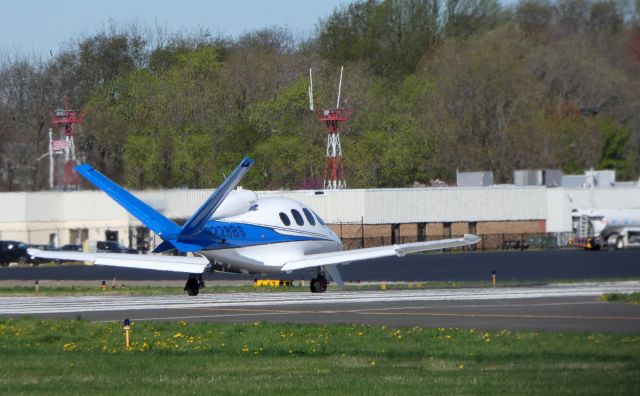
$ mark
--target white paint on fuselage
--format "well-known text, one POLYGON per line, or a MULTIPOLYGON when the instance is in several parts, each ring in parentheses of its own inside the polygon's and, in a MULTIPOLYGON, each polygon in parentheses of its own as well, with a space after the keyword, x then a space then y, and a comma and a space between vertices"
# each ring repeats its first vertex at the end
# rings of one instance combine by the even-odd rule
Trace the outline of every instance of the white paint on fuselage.
POLYGON ((258 240, 255 245, 235 248, 212 250, 205 250, 197 252, 213 262, 220 263, 232 270, 253 274, 261 274, 278 273, 286 262, 302 258, 307 255, 340 251, 343 247, 339 237, 327 226, 322 221, 318 215, 310 209, 297 201, 284 198, 273 197, 260 200, 244 213, 225 218, 218 218, 217 221, 241 225, 245 224, 271 228, 276 232, 282 235, 296 237, 311 237, 315 240, 290 240, 277 242, 266 240, 258 240), (293 209, 297 210, 303 218, 303 225, 297 224, 292 213, 293 209), (284 224, 280 217, 280 213, 285 213, 290 221, 290 225, 284 224), (315 226, 310 222, 305 214, 304 209, 308 210, 314 218, 315 226))
POLYGON ((245 273, 252 274, 261 274, 280 273, 283 265, 287 262, 292 260, 299 259, 309 254, 324 253, 342 250, 335 241, 295 241, 271 244, 267 244, 236 248, 202 251, 200 253, 211 261, 216 261, 224 264, 231 269, 245 273))

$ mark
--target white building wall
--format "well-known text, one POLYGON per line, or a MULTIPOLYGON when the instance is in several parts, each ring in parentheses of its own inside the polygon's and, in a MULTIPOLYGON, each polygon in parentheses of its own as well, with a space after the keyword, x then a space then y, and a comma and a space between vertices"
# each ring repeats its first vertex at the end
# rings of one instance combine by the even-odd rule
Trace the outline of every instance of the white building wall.
POLYGON ((21 192, 0 193, 0 223, 21 222, 25 221, 26 217, 26 206, 25 201, 27 193, 21 192))
POLYGON ((640 187, 617 187, 615 188, 606 188, 600 189, 580 188, 566 189, 566 193, 569 198, 572 209, 615 209, 640 208, 640 187))
POLYGON ((572 230, 571 215, 571 202, 569 196, 564 188, 550 188, 546 190, 546 232, 569 232, 572 230))
MULTIPOLYGON (((319 192, 309 190, 299 191, 270 191, 256 192, 259 198, 278 196, 297 200, 310 207, 329 223, 343 223, 388 224, 392 223, 545 220, 548 232, 571 232, 571 210, 591 208, 600 209, 640 208, 640 187, 622 187, 603 189, 559 188, 504 186, 471 188, 442 188, 343 190, 319 192)), ((15 239, 33 243, 48 243, 50 233, 57 233, 59 244, 69 243, 70 229, 88 229, 90 240, 104 240, 104 232, 109 229, 119 231, 119 241, 127 246, 130 228, 142 224, 101 191, 69 192, 0 193, 0 239, 15 239)), ((185 190, 134 191, 138 197, 169 218, 189 218, 211 194, 212 190, 185 190)))
POLYGON ((326 191, 323 195, 315 195, 314 191, 258 192, 258 197, 279 196, 294 199, 306 204, 323 217, 328 223, 356 223, 377 224, 429 222, 501 221, 506 220, 538 220, 546 218, 546 195, 544 187, 523 187, 517 188, 506 186, 502 187, 405 189, 349 190, 326 191))

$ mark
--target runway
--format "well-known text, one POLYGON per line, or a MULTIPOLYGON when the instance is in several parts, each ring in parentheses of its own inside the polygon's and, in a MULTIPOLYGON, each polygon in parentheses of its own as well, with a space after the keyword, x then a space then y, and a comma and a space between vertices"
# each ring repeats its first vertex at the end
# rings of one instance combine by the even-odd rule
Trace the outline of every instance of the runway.
POLYGON ((498 330, 564 330, 598 332, 638 333, 640 329, 640 305, 602 302, 597 298, 604 293, 640 292, 640 281, 624 282, 565 284, 534 287, 442 289, 361 291, 331 291, 321 295, 295 292, 232 293, 202 294, 196 297, 178 296, 158 296, 140 297, 118 296, 62 297, 0 297, 0 318, 27 316, 46 318, 79 318, 95 321, 117 321, 128 318, 134 321, 157 320, 177 320, 237 323, 263 321, 301 323, 356 323, 377 325, 439 327, 459 327, 498 330))

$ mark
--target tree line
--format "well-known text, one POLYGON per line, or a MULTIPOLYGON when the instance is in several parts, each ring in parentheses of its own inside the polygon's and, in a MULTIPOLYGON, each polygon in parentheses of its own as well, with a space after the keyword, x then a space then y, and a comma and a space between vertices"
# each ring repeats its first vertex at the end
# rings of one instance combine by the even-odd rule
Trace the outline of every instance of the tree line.
POLYGON ((66 44, 46 58, 16 53, 0 55, 0 191, 47 189, 48 162, 35 160, 47 151, 50 110, 60 106, 67 95, 72 107, 81 109, 86 116, 76 139, 81 158, 117 181, 133 188, 210 188, 218 184, 246 154, 255 157, 256 164, 243 184, 254 189, 316 188, 322 185, 327 132, 308 108, 308 68, 314 69, 314 95, 316 108, 334 107, 340 65, 345 67, 342 106, 353 109, 351 120, 341 128, 348 186, 354 188, 411 186, 416 182, 428 185, 437 179, 454 182, 456 171, 492 170, 497 182, 509 182, 514 169, 559 168, 571 174, 592 167, 617 170, 619 179, 638 179, 640 168, 640 1, 586 0, 523 0, 507 8, 496 0, 363 0, 339 7, 318 22, 312 35, 300 38, 280 26, 253 31, 234 39, 201 31, 180 34, 138 25, 114 25, 66 44))

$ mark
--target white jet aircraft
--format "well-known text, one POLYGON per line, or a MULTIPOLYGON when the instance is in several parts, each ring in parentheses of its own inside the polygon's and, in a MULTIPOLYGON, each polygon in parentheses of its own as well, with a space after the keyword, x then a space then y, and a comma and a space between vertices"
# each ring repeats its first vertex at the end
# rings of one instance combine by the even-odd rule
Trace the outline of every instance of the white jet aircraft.
POLYGON ((233 191, 254 162, 247 156, 182 227, 162 215, 87 164, 77 165, 76 170, 97 187, 102 190, 164 240, 151 254, 134 254, 44 251, 36 249, 28 249, 30 255, 43 258, 86 261, 99 265, 181 272, 189 274, 184 290, 194 297, 204 285, 202 278, 204 272, 220 271, 250 274, 268 274, 305 269, 313 271, 310 288, 315 294, 327 291, 327 276, 339 286, 344 286, 337 265, 376 258, 471 245, 479 242, 480 238, 474 235, 467 234, 460 238, 368 248, 344 251, 340 239, 314 211, 293 199, 273 198, 258 199, 256 193, 246 190, 233 191), (194 257, 161 255, 157 253, 175 250, 184 253, 192 253, 194 257))

